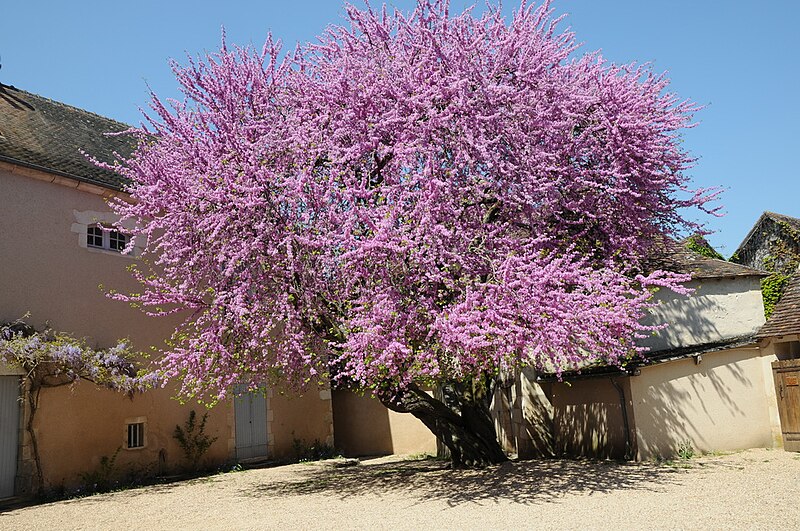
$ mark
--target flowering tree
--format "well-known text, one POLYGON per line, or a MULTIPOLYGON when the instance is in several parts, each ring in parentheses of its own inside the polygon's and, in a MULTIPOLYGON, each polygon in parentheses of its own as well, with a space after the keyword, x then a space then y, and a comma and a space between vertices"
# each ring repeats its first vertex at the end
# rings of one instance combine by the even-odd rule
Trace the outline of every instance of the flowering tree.
POLYGON ((164 376, 181 379, 184 393, 224 395, 235 382, 287 381, 299 385, 329 377, 336 383, 371 392, 391 409, 414 414, 450 448, 455 465, 478 465, 504 460, 485 405, 499 373, 527 366, 560 370, 594 358, 618 364, 638 352, 634 339, 647 330, 640 323, 654 286, 678 290, 686 278, 642 266, 655 241, 692 226, 680 216, 679 208, 702 206, 715 194, 688 190, 684 171, 693 162, 680 147, 680 131, 688 126, 694 107, 665 92, 667 81, 644 67, 608 65, 597 53, 578 56, 572 33, 558 33, 548 3, 537 8, 523 3, 509 22, 492 5, 480 17, 468 11, 452 17, 446 0, 420 0, 413 14, 346 7, 349 26, 331 26, 319 40, 285 55, 270 36, 260 53, 248 48, 227 48, 174 70, 186 100, 166 103, 153 94, 153 114, 140 132, 139 149, 121 165, 133 201, 116 200, 114 209, 133 223, 153 268, 135 272, 144 287, 139 295, 117 295, 159 314, 188 311, 161 363, 164 376), (427 385, 445 389, 442 401, 422 391, 427 385))
POLYGON ((76 384, 82 379, 108 388, 130 393, 157 385, 155 373, 138 374, 133 363, 134 354, 126 342, 121 341, 114 347, 102 350, 89 347, 84 341, 49 329, 38 331, 21 321, 0 326, 0 363, 19 369, 24 373, 23 398, 28 404, 29 410, 26 427, 31 439, 38 488, 43 487, 43 472, 34 422, 42 389, 76 384))

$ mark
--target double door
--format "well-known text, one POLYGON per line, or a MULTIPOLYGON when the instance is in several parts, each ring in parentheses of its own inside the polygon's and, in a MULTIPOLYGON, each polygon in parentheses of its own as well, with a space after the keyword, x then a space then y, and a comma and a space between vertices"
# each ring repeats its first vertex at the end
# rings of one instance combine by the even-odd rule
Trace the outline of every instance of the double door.
POLYGON ((236 458, 240 460, 267 456, 268 443, 267 438, 267 407, 265 391, 246 391, 246 386, 236 388, 236 396, 234 400, 235 418, 236 458))

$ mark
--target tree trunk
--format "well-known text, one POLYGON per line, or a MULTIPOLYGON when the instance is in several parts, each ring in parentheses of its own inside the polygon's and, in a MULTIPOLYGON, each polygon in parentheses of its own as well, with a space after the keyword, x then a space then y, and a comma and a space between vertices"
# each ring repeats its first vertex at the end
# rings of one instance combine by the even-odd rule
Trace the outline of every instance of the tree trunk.
POLYGON ((27 391, 29 406, 29 414, 26 428, 30 437, 34 460, 36 468, 36 493, 42 495, 44 487, 44 482, 41 458, 39 450, 38 441, 34 427, 34 421, 35 415, 38 409, 39 399, 41 388, 37 386, 34 388, 33 384, 29 384, 30 386, 27 391))
POLYGON ((488 380, 478 385, 472 383, 447 383, 442 388, 444 401, 437 400, 415 385, 390 398, 381 398, 382 403, 391 410, 403 413, 410 413, 423 422, 450 451, 453 468, 479 468, 509 460, 498 442, 488 405, 491 398, 491 385, 488 380))

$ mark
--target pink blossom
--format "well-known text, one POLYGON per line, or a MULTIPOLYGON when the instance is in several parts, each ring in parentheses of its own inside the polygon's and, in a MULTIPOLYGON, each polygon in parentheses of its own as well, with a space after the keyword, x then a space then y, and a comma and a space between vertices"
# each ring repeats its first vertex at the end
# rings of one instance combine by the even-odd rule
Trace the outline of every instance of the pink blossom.
POLYGON ((685 172, 694 161, 681 147, 681 133, 697 108, 668 91, 668 81, 645 66, 608 64, 597 52, 580 55, 572 33, 559 31, 548 2, 538 8, 524 2, 509 21, 493 5, 480 17, 469 10, 452 17, 446 1, 421 0, 413 14, 346 7, 349 26, 331 26, 318 41, 285 54, 270 36, 261 51, 233 46, 173 69, 186 100, 166 103, 154 96, 137 152, 122 164, 132 200, 112 203, 122 217, 133 221, 147 260, 135 274, 144 286, 140 295, 116 295, 159 315, 178 311, 185 317, 161 363, 167 376, 183 380, 183 392, 223 394, 235 382, 287 381, 297 385, 329 377, 380 391, 402 388, 410 383, 463 378, 527 365, 560 370, 595 358, 618 364, 638 352, 635 339, 652 330, 640 324, 654 286, 679 290, 684 276, 643 270, 643 261, 657 240, 695 226, 683 219, 680 208, 706 206, 717 191, 691 191, 685 172))

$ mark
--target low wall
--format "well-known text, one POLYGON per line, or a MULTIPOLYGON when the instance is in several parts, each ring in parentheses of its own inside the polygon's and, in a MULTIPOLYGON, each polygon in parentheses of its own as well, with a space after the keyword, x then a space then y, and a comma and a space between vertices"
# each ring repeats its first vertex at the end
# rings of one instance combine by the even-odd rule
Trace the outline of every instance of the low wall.
POLYGON ((778 444, 779 436, 774 389, 769 365, 775 356, 760 354, 757 348, 735 349, 703 354, 698 364, 690 358, 643 368, 640 375, 631 379, 636 421, 638 458, 643 460, 659 457, 674 457, 681 445, 691 445, 692 449, 699 452, 728 451, 759 447, 772 447, 778 444))
POLYGON ((267 401, 268 407, 267 415, 269 454, 270 458, 285 459, 297 458, 297 446, 306 447, 316 443, 334 446, 333 415, 331 400, 331 392, 327 389, 310 389, 302 395, 294 393, 269 392, 267 401))
POLYGON ((362 396, 347 390, 333 391, 333 411, 335 446, 343 455, 352 456, 427 453, 436 454, 436 440, 433 434, 417 419, 410 414, 403 414, 390 411, 375 398, 362 396))
MULTIPOLYGON (((209 410, 199 405, 182 405, 172 398, 169 390, 154 390, 130 396, 98 387, 88 382, 82 382, 73 387, 68 386, 42 389, 34 424, 42 464, 45 486, 49 488, 74 488, 86 483, 85 477, 100 470, 103 457, 110 459, 116 454, 110 476, 116 479, 125 480, 173 473, 183 470, 188 466, 183 452, 173 436, 176 426, 183 426, 193 408, 199 417, 208 411, 208 417, 205 433, 217 439, 204 456, 201 466, 219 466, 232 458, 233 440, 233 413, 231 403, 225 402, 209 410), (140 448, 127 449, 127 423, 145 423, 145 445, 140 448)), ((18 473, 29 476, 29 486, 35 466, 30 438, 23 430, 22 464, 18 473)))

